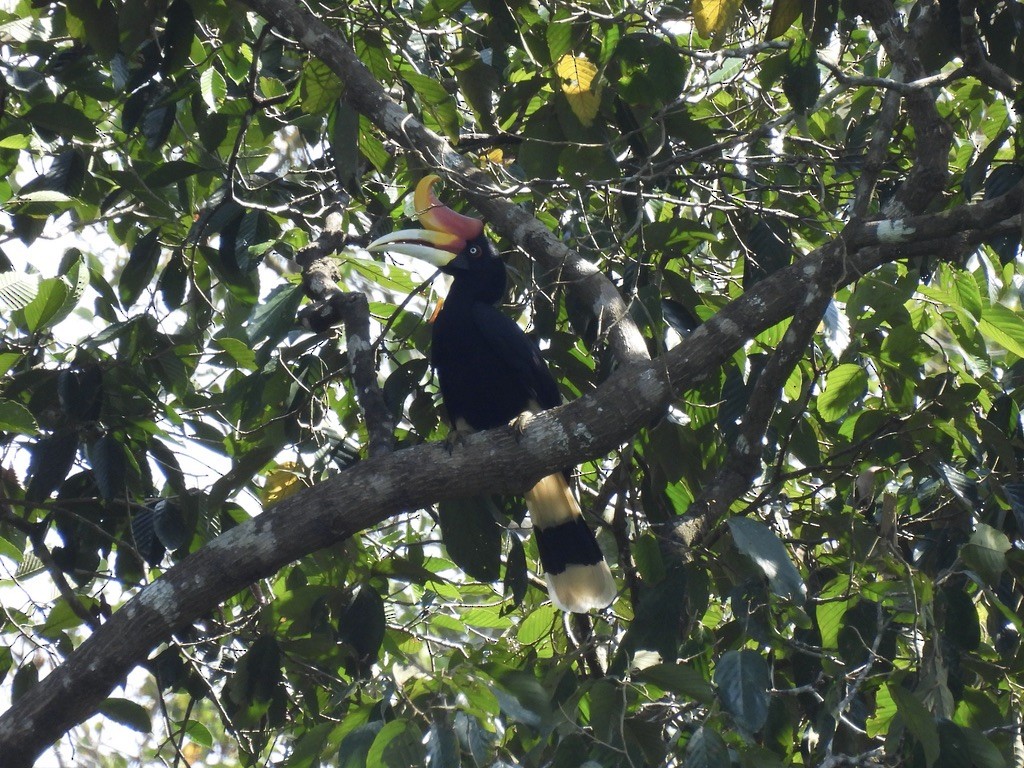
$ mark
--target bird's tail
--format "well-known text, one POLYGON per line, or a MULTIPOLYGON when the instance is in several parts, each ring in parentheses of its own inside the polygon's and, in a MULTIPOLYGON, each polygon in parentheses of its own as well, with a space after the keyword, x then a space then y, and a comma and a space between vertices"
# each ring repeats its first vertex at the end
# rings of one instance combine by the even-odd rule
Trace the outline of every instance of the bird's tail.
POLYGON ((608 606, 616 595, 615 583, 595 537, 583 518, 578 504, 563 475, 556 473, 544 478, 525 494, 526 503, 532 518, 542 565, 552 601, 560 610, 582 613, 608 606))

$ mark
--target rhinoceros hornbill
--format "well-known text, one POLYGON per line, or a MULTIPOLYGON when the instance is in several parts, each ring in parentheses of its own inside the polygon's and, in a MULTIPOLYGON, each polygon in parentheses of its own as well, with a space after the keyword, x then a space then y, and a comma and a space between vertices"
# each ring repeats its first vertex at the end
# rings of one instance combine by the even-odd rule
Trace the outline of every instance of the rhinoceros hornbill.
MULTIPOLYGON (((483 234, 483 221, 459 214, 439 202, 431 189, 439 177, 430 175, 419 182, 414 196, 416 212, 423 229, 400 230, 375 240, 368 249, 375 252, 388 251, 413 256, 436 266, 454 279, 433 324, 431 356, 450 423, 456 434, 514 423, 523 414, 557 406, 561 400, 557 385, 536 345, 513 320, 495 307, 506 291, 506 268, 492 243, 483 234)), ((581 516, 580 508, 562 472, 543 478, 525 494, 551 599, 562 611, 583 612, 607 606, 615 597, 616 586, 595 537, 581 516)))

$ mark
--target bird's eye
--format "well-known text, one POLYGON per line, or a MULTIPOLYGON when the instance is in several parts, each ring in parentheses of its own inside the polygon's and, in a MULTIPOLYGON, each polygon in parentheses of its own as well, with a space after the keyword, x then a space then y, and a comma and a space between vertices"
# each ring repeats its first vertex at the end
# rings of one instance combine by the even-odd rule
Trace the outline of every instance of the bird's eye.
POLYGON ((479 246, 471 245, 468 252, 470 256, 477 256, 480 254, 480 250, 479 246))

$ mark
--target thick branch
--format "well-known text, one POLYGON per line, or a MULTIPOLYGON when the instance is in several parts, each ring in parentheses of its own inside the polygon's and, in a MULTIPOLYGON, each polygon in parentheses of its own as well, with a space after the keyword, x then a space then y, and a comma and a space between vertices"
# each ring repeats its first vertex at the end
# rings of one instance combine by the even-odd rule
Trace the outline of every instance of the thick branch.
POLYGON ((966 68, 980 80, 987 85, 1010 99, 1016 100, 1019 84, 1003 70, 988 60, 978 31, 977 6, 976 0, 959 0, 959 6, 961 30, 961 52, 966 68))
POLYGON ((369 303, 363 293, 342 291, 337 282, 339 274, 332 255, 344 248, 345 238, 339 227, 339 218, 332 214, 324 231, 313 246, 302 250, 296 257, 303 270, 303 285, 306 293, 316 301, 299 312, 299 316, 304 325, 315 332, 323 332, 339 323, 344 325, 349 368, 357 402, 363 414, 368 434, 368 455, 377 456, 391 452, 395 446, 395 419, 385 400, 377 379, 376 354, 370 340, 369 303))
MULTIPOLYGON (((271 510, 231 530, 177 564, 120 609, 60 665, 0 717, 0 748, 5 768, 29 768, 40 753, 72 727, 90 716, 113 688, 160 643, 254 581, 269 576, 289 562, 377 524, 400 511, 421 508, 451 496, 495 492, 520 492, 547 473, 609 453, 664 411, 670 401, 716 371, 749 339, 793 314, 820 274, 823 249, 759 282, 752 290, 729 304, 658 361, 624 365, 590 395, 532 418, 521 441, 506 428, 471 435, 452 455, 440 444, 424 445, 367 460, 325 482, 287 498, 271 510)), ((1006 220, 986 229, 972 229, 955 237, 870 248, 847 254, 841 286, 887 262, 929 252, 956 261, 993 233, 1010 227, 1006 220)), ((981 221, 1001 202, 1001 198, 965 208, 981 221)))
POLYGON ((333 30, 293 0, 245 0, 246 4, 297 41, 299 45, 319 58, 341 78, 346 86, 342 98, 400 145, 418 153, 429 166, 435 168, 463 189, 466 195, 496 230, 508 237, 549 269, 559 271, 560 276, 585 304, 593 308, 601 329, 620 362, 627 363, 649 359, 646 345, 625 304, 614 287, 595 266, 561 243, 556 236, 526 211, 507 201, 503 192, 495 187, 490 177, 452 149, 448 142, 430 130, 390 98, 338 31, 333 30))
MULTIPOLYGON (((891 214, 895 216, 921 213, 945 186, 948 170, 948 153, 952 138, 952 131, 939 114, 932 93, 926 89, 905 94, 905 101, 916 139, 914 166, 894 199, 891 214)), ((912 81, 921 80, 926 74, 917 54, 914 42, 903 27, 901 19, 891 0, 859 0, 855 6, 875 30, 886 52, 892 59, 900 79, 912 81)))
POLYGON ((808 275, 809 287, 785 335, 756 381, 748 406, 742 418, 738 435, 720 469, 688 510, 685 520, 673 525, 669 533, 670 544, 687 548, 696 537, 705 535, 714 524, 727 514, 732 504, 750 489, 760 471, 765 437, 785 382, 802 359, 834 294, 835 286, 843 275, 842 241, 835 241, 825 250, 825 258, 812 264, 814 273, 808 275))

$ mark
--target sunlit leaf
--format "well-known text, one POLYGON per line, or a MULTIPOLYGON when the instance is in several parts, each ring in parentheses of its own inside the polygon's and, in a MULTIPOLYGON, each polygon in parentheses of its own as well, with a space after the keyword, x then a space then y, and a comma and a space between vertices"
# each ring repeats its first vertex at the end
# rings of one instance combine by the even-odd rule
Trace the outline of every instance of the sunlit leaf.
POLYGON ((803 602, 807 593, 807 588, 780 539, 764 524, 754 519, 742 517, 732 517, 728 521, 737 549, 752 559, 768 580, 774 593, 793 602, 803 602))
POLYGON ((227 92, 227 88, 225 78, 212 66, 205 69, 200 76, 200 90, 203 100, 210 111, 215 112, 219 110, 227 92))
POLYGON ((0 400, 0 430, 16 434, 32 435, 37 433, 37 425, 30 411, 18 402, 9 400, 0 400))
POLYGON ((295 493, 305 487, 302 473, 298 471, 299 466, 292 462, 286 462, 269 474, 263 487, 262 494, 264 504, 269 506, 295 493))
POLYGON ((771 7, 771 12, 767 29, 765 35, 765 40, 772 40, 784 34, 800 16, 802 8, 801 0, 774 0, 771 7))
POLYGON ((998 583, 1000 576, 1006 567, 1006 553, 1011 549, 1011 544, 1005 533, 980 522, 971 537, 970 541, 961 548, 961 556, 969 567, 977 571, 991 584, 998 583))
POLYGON ((592 125, 599 109, 601 100, 601 83, 597 76, 597 67, 585 58, 565 54, 557 62, 555 68, 562 90, 574 114, 584 126, 592 125))
POLYGON ((694 21, 698 34, 705 38, 721 39, 731 28, 735 16, 741 5, 740 0, 696 0, 693 5, 694 21))
POLYGON ((845 363, 830 371, 826 377, 824 391, 817 397, 817 409, 822 418, 831 421, 838 419, 846 413, 855 400, 864 394, 868 379, 867 374, 863 367, 857 364, 845 363))

